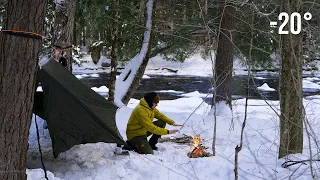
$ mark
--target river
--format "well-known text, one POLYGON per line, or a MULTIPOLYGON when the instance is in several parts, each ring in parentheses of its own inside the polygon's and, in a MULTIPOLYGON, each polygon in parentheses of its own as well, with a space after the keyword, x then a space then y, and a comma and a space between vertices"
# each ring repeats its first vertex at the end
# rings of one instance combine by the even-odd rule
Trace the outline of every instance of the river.
MULTIPOLYGON (((212 95, 212 80, 210 77, 188 76, 169 76, 153 75, 149 75, 150 78, 145 78, 141 80, 140 85, 132 98, 140 99, 146 93, 151 91, 155 91, 159 93, 162 100, 170 100, 179 98, 184 97, 183 94, 192 92, 197 91, 205 96, 210 93, 212 95)), ((279 79, 277 75, 262 75, 261 78, 255 78, 250 80, 249 93, 249 99, 260 99, 279 100, 279 95, 277 89, 278 89, 279 79), (256 87, 262 86, 265 82, 272 88, 276 89, 276 91, 258 91, 256 87)), ((248 76, 242 75, 233 76, 232 87, 232 98, 235 99, 241 98, 245 98, 247 93, 247 80, 248 76)), ((90 87, 108 86, 109 78, 109 74, 104 73, 100 73, 98 77, 87 77, 80 79, 82 82, 90 87)), ((304 92, 304 96, 319 94, 318 92, 304 92)), ((206 102, 211 104, 211 97, 207 98, 203 98, 206 102)))

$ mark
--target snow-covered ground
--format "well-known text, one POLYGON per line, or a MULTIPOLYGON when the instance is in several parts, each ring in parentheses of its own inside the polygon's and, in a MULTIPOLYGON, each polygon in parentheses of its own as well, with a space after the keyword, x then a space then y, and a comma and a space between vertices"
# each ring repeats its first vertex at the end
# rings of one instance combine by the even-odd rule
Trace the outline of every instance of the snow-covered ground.
MULTIPOLYGON (((212 63, 211 59, 203 59, 200 54, 195 54, 185 60, 183 63, 179 62, 167 61, 162 58, 158 56, 154 57, 149 60, 148 65, 145 72, 145 75, 168 75, 166 76, 175 75, 198 76, 212 76, 212 63)), ((102 67, 101 64, 110 64, 110 59, 103 56, 101 58, 97 64, 93 63, 89 55, 85 55, 80 61, 84 62, 82 67, 74 64, 73 68, 73 72, 77 74, 81 73, 82 74, 86 74, 104 72, 109 72, 110 68, 106 67, 102 67)), ((242 61, 237 58, 234 63, 234 70, 233 75, 247 75, 248 72, 245 70, 247 69, 242 61)), ((262 71, 256 73, 256 79, 261 79, 264 77, 259 77, 259 75, 274 74, 278 74, 274 72, 262 71)), ((306 75, 320 76, 320 71, 303 71, 303 74, 306 75)), ((320 70, 320 61, 315 61, 311 63, 320 70)))
MULTIPOLYGON (((217 104, 217 131, 216 156, 191 159, 186 154, 194 149, 192 144, 180 144, 169 142, 158 143, 159 150, 153 155, 140 155, 132 151, 129 156, 114 155, 115 144, 102 143, 78 145, 63 153, 55 160, 52 155, 51 143, 48 131, 42 128, 43 120, 37 117, 40 130, 40 136, 45 165, 47 169, 49 180, 63 179, 68 180, 102 180, 111 179, 134 180, 173 179, 183 180, 192 179, 207 180, 216 179, 220 180, 234 179, 234 160, 235 148, 240 142, 240 131, 244 116, 244 109, 245 99, 234 100, 232 113, 224 104, 217 104)), ((305 164, 298 164, 285 168, 280 167, 285 159, 278 159, 279 137, 279 119, 277 115, 279 111, 279 101, 249 100, 247 123, 245 129, 243 149, 239 154, 239 179, 311 179, 309 161, 305 164)), ((213 123, 213 117, 210 112, 210 106, 201 100, 202 96, 198 91, 183 95, 187 97, 171 100, 161 100, 159 104, 158 109, 178 123, 185 124, 177 134, 164 136, 162 138, 170 138, 199 135, 204 139, 203 144, 208 147, 207 151, 212 153, 213 123)), ((319 113, 320 103, 320 96, 310 96, 304 100, 306 112, 312 131, 308 129, 312 133, 311 144, 312 155, 309 154, 309 145, 306 131, 304 135, 304 149, 302 154, 289 155, 290 160, 306 160, 311 156, 315 159, 320 159, 319 150, 315 145, 319 143, 320 131, 319 113)), ((182 63, 174 63, 168 64, 160 59, 149 62, 146 74, 168 74, 173 73, 164 69, 154 70, 163 67, 178 70, 178 75, 194 75, 205 76, 211 74, 211 65, 195 56, 195 59, 182 63)), ((34 117, 30 128, 28 166, 28 180, 40 180, 44 179, 40 158, 38 150, 34 117)), ((125 130, 128 119, 133 108, 138 104, 139 100, 131 99, 127 107, 122 107, 117 111, 116 120, 118 128, 122 136, 126 139, 125 130)), ((100 72, 99 64, 95 66, 89 61, 84 68, 75 69, 77 74, 95 74, 100 72), (88 66, 97 70, 88 70, 88 66)), ((304 79, 304 88, 317 89, 318 77, 312 79, 304 79)), ((320 177, 319 162, 313 162, 313 167, 318 178, 320 177)), ((93 90, 107 93, 108 89, 104 86, 93 90)), ((177 128, 172 126, 167 126, 168 130, 177 128)), ((183 92, 171 91, 178 93, 183 92)))

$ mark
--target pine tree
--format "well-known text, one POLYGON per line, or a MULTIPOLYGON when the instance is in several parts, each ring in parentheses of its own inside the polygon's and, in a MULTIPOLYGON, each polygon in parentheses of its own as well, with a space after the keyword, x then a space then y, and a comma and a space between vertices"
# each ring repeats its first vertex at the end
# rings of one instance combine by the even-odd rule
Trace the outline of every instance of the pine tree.
MULTIPOLYGON (((280 87, 280 108, 281 112, 280 119, 280 137, 279 158, 283 157, 289 154, 298 153, 302 153, 303 147, 303 128, 304 110, 302 100, 302 33, 295 35, 291 34, 289 26, 287 24, 284 30, 288 30, 290 34, 281 35, 281 64, 280 87)), ((281 0, 281 11, 290 14, 294 12, 297 12, 301 14, 301 0, 281 0)))
POLYGON ((219 26, 218 41, 218 46, 215 65, 215 72, 216 96, 215 100, 218 102, 220 101, 224 101, 231 106, 231 101, 232 89, 231 89, 233 65, 234 53, 235 30, 236 28, 236 11, 235 4, 232 3, 232 1, 227 0, 225 1, 219 1, 220 5, 219 12, 221 21, 219 26))

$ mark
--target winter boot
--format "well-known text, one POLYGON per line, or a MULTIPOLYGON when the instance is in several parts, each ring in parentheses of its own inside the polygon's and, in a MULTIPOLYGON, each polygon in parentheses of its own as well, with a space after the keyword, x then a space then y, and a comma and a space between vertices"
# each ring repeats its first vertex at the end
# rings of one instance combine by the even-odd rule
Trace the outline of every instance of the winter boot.
POLYGON ((126 141, 126 144, 128 145, 123 146, 122 150, 123 149, 125 150, 139 152, 137 148, 132 144, 128 141, 126 141))
POLYGON ((149 143, 152 149, 154 150, 158 150, 158 147, 157 149, 156 144, 158 143, 158 139, 162 136, 161 135, 157 135, 153 134, 151 138, 149 139, 149 143))

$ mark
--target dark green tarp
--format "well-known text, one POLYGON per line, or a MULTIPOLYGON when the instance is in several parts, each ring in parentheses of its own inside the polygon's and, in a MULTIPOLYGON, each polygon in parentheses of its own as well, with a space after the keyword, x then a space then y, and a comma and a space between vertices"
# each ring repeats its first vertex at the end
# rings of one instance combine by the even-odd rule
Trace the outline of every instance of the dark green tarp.
POLYGON ((53 153, 55 157, 60 153, 65 151, 76 145, 80 144, 101 142, 112 143, 116 143, 119 145, 124 145, 125 143, 116 126, 115 118, 117 107, 95 92, 76 78, 76 77, 57 62, 53 60, 50 60, 42 66, 38 76, 40 82, 44 93, 38 92, 35 94, 34 113, 38 115, 47 121, 48 127, 52 141, 53 153))

